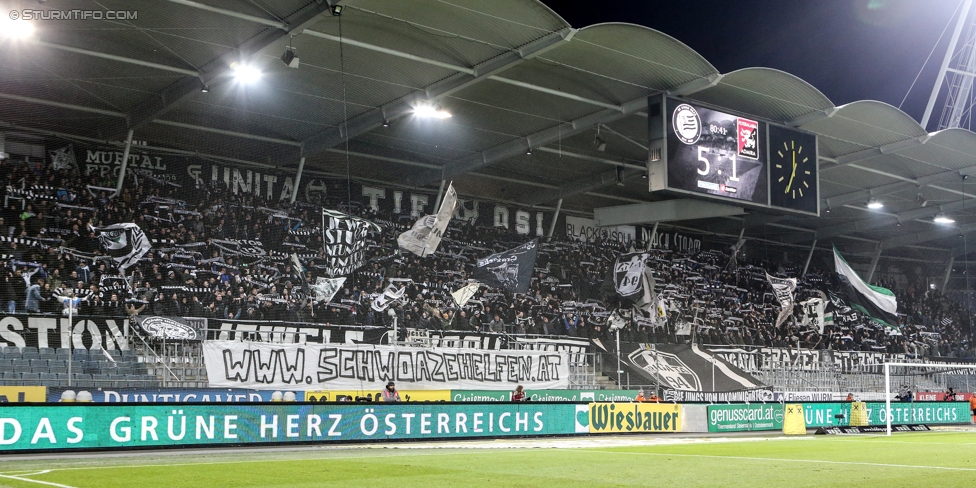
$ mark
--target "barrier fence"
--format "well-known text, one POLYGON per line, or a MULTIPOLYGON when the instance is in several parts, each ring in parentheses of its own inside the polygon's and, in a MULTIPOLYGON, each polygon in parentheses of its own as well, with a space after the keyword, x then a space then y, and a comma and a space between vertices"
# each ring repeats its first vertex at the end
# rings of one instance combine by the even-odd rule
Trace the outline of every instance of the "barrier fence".
MULTIPOLYGON (((712 405, 702 404, 581 401, 527 402, 478 401, 460 402, 431 401, 395 403, 330 402, 270 403, 245 391, 230 391, 224 397, 240 403, 199 403, 207 393, 187 391, 175 402, 176 395, 167 394, 169 403, 148 403, 137 397, 132 404, 118 398, 107 403, 0 403, 0 453, 34 451, 310 443, 334 443, 390 440, 443 439, 637 433, 783 431, 789 407, 802 428, 861 426, 884 426, 889 416, 896 425, 932 424, 955 425, 972 423, 967 402, 909 402, 893 405, 889 412, 881 402, 835 402, 792 404, 767 403, 712 405)), ((448 393, 480 399, 491 395, 461 391, 448 393)), ((322 393, 307 392, 307 399, 322 393)), ((106 392, 105 398, 122 394, 106 392)))

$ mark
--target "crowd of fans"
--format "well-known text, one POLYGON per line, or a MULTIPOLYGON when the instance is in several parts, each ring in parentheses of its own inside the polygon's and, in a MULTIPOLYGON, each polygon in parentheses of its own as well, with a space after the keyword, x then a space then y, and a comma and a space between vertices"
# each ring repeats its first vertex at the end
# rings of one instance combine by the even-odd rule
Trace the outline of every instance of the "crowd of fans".
MULTIPOLYGON (((402 328, 571 336, 610 340, 615 333, 608 325, 612 312, 623 305, 608 277, 618 254, 644 248, 643 243, 543 241, 529 291, 521 295, 484 287, 461 309, 449 295, 469 282, 476 259, 520 244, 531 238, 508 230, 452 221, 436 254, 425 258, 398 251, 396 237, 411 226, 415 217, 376 211, 359 202, 337 199, 320 202, 326 207, 361 216, 379 225, 383 231, 370 234, 364 265, 351 275, 331 301, 318 300, 306 285, 327 274, 319 205, 274 203, 252 195, 235 195, 220 186, 198 184, 196 188, 183 188, 150 179, 127 185, 118 196, 108 189, 114 182, 5 161, 0 166, 0 184, 4 189, 4 207, 0 215, 0 253, 4 258, 0 279, 0 309, 7 313, 61 313, 60 295, 82 297, 79 314, 121 316, 144 315, 187 316, 229 320, 262 320, 332 324, 390 325, 394 316, 369 306, 390 282, 405 287, 405 298, 391 307, 402 328), (152 242, 153 249, 123 275, 104 257, 95 227, 124 222, 136 222, 152 242), (290 254, 299 255, 303 270, 292 264, 290 254)), ((651 248, 647 261, 664 304, 663 316, 635 314, 627 317, 620 339, 632 342, 677 342, 872 351, 960 357, 971 356, 970 314, 959 303, 921 285, 898 291, 901 335, 833 304, 827 304, 838 320, 822 329, 803 320, 799 304, 791 319, 778 327, 774 324, 780 309, 764 273, 797 276, 797 269, 788 265, 764 266, 761 261, 732 267, 729 254, 714 250, 685 252, 651 248)), ((795 302, 821 296, 833 288, 832 273, 811 272, 799 280, 795 302)))

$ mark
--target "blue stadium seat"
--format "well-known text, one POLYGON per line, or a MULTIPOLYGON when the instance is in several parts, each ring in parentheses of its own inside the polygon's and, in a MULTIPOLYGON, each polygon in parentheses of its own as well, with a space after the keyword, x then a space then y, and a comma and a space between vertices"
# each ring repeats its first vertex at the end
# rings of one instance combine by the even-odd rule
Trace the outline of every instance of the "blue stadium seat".
POLYGON ((29 364, 15 364, 13 367, 13 371, 19 373, 27 373, 31 372, 31 368, 29 364))
POLYGON ((83 360, 89 358, 89 351, 86 349, 81 349, 75 348, 72 352, 73 359, 83 360))
POLYGON ((78 372, 83 372, 89 374, 95 374, 100 372, 101 368, 100 364, 95 361, 85 361, 82 371, 78 372))
POLYGON ((24 359, 40 359, 40 354, 36 350, 32 351, 29 351, 25 349, 21 354, 24 359))
POLYGON ((41 359, 54 359, 57 355, 55 349, 51 348, 43 348, 39 350, 39 354, 41 359))
POLYGON ((26 383, 38 383, 40 380, 40 373, 23 373, 21 377, 22 381, 26 383))
POLYGON ((40 373, 40 381, 42 385, 47 386, 55 386, 58 382, 58 378, 56 374, 52 373, 40 373))
POLYGON ((66 356, 71 352, 69 348, 60 347, 56 349, 56 354, 59 356, 66 356))
POLYGON ((30 359, 30 365, 33 370, 37 372, 43 372, 47 370, 49 366, 49 359, 30 359))
POLYGON ((22 352, 36 353, 40 353, 39 352, 37 347, 30 346, 27 346, 22 349, 22 352))
POLYGON ((13 347, 3 347, 4 350, 1 356, 8 359, 22 359, 22 354, 19 348, 13 347))

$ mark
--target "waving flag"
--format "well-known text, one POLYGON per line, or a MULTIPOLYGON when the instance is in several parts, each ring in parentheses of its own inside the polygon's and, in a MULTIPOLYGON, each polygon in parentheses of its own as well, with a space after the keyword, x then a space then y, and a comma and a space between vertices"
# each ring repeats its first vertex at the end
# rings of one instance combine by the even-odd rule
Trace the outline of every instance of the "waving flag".
POLYGON ((766 276, 774 291, 774 293, 781 306, 781 310, 776 321, 776 327, 780 327, 782 323, 791 316, 794 304, 794 300, 793 293, 796 287, 797 282, 796 278, 781 278, 770 276, 767 272, 766 276))
POLYGON ((473 274, 474 278, 489 286, 510 291, 516 293, 526 293, 529 287, 537 256, 538 246, 538 238, 512 249, 497 253, 478 260, 473 274))
POLYGON ((123 223, 102 227, 94 227, 94 231, 99 233, 98 237, 102 247, 109 255, 123 274, 125 270, 137 262, 151 249, 151 244, 139 226, 134 223, 123 223))
POLYGON ((457 195, 453 185, 449 185, 438 211, 435 215, 426 215, 417 220, 411 229, 401 234, 397 240, 400 248, 413 253, 421 257, 425 257, 434 253, 439 245, 445 230, 454 212, 457 202, 457 195))
POLYGON ((834 254, 835 268, 841 282, 842 291, 851 307, 868 316, 871 320, 894 329, 898 329, 896 316, 897 304, 895 295, 888 289, 867 284, 859 277, 834 247, 834 254))

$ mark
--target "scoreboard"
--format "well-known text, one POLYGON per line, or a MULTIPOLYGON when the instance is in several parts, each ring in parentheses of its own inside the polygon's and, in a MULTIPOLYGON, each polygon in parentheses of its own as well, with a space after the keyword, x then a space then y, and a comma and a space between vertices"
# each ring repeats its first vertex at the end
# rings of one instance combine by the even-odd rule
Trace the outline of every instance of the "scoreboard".
POLYGON ((696 194, 718 199, 809 214, 819 215, 819 185, 816 135, 742 115, 737 115, 683 100, 658 96, 649 98, 649 136, 651 151, 649 161, 650 191, 669 190, 677 193, 696 194))

